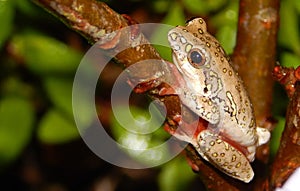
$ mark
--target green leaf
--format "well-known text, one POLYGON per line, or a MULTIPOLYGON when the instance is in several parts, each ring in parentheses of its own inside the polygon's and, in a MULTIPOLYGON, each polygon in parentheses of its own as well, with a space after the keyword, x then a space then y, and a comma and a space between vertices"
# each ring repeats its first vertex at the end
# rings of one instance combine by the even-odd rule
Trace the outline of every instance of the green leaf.
POLYGON ((37 132, 37 136, 40 141, 49 144, 61 144, 72 141, 79 138, 79 133, 73 120, 63 115, 59 110, 55 109, 50 109, 43 117, 40 122, 37 132))
POLYGON ((236 27, 226 26, 222 26, 218 31, 216 35, 216 37, 219 41, 222 46, 227 54, 231 54, 232 53, 235 46, 236 40, 236 27))
POLYGON ((59 77, 48 77, 44 79, 44 86, 50 99, 54 105, 63 111, 69 116, 71 117, 73 115, 72 106, 72 90, 73 80, 71 79, 59 77))
POLYGON ((225 26, 231 26, 235 28, 237 27, 238 19, 238 13, 239 5, 239 1, 235 0, 231 1, 230 2, 230 3, 223 9, 215 15, 214 16, 210 18, 210 23, 212 23, 215 28, 219 28, 225 26))
MULTIPOLYGON (((160 145, 164 142, 168 134, 162 130, 161 126, 156 119, 160 116, 154 116, 150 119, 152 123, 148 123, 149 113, 136 107, 130 107, 131 113, 135 119, 133 119, 127 114, 129 114, 125 107, 119 106, 114 114, 111 118, 112 133, 119 144, 128 149, 124 150, 128 155, 144 164, 156 164, 166 160, 169 156, 167 145, 163 145, 162 147, 155 149, 150 150, 150 149, 160 145), (152 132, 150 133, 144 133, 146 132, 152 132), (121 121, 121 124, 118 122, 121 121)), ((158 120, 162 122, 164 120, 158 120)))
POLYGON ((294 54, 287 52, 283 52, 281 55, 281 60, 280 62, 282 66, 287 67, 291 67, 295 68, 299 66, 300 64, 300 57, 295 54, 294 54))
POLYGON ((209 10, 208 11, 208 7, 206 3, 202 3, 204 2, 201 0, 184 0, 183 2, 184 6, 190 13, 195 14, 203 15, 207 14, 209 10))
POLYGON ((291 0, 295 7, 299 15, 300 11, 300 1, 296 0, 291 0))
MULTIPOLYGON (((46 90, 47 94, 51 101, 57 109, 59 109, 62 113, 71 118, 73 117, 73 104, 77 104, 77 108, 80 108, 80 111, 77 111, 77 116, 75 117, 80 117, 80 120, 83 126, 88 126, 92 123, 93 117, 93 110, 87 106, 90 104, 87 104, 85 99, 81 100, 77 103, 73 103, 72 97, 73 79, 54 76, 44 78, 43 84, 46 90), (80 116, 78 116, 78 112, 80 112, 80 116)), ((82 89, 84 92, 84 87, 82 89)))
POLYGON ((289 98, 287 97, 287 93, 284 88, 284 87, 279 84, 280 83, 275 83, 273 93, 273 99, 272 112, 273 116, 280 116, 284 117, 286 114, 286 109, 289 102, 289 98))
POLYGON ((215 11, 222 7, 228 1, 224 0, 184 0, 183 2, 184 6, 190 13, 200 15, 205 15, 212 11, 215 11))
POLYGON ((162 169, 161 173, 159 175, 159 182, 160 190, 169 191, 178 191, 187 190, 188 186, 190 185, 192 180, 197 176, 191 169, 184 157, 177 157, 171 161, 166 164, 162 169))
POLYGON ((216 11, 221 8, 227 3, 229 2, 226 0, 202 0, 202 4, 206 3, 208 7, 208 9, 211 13, 211 11, 216 11))
POLYGON ((174 2, 165 18, 163 19, 162 23, 174 26, 179 25, 184 25, 185 21, 185 17, 182 6, 179 3, 175 2, 174 2))
POLYGON ((173 2, 169 0, 168 1, 164 0, 154 0, 156 1, 152 1, 151 4, 152 5, 154 10, 158 13, 163 13, 169 10, 170 4, 171 3, 173 2))
POLYGON ((41 15, 39 14, 43 14, 43 10, 39 8, 36 4, 33 3, 33 1, 23 0, 16 0, 15 2, 18 9, 19 10, 23 13, 24 13, 29 16, 33 16, 37 17, 41 15))
MULTIPOLYGON (((162 23, 172 26, 180 25, 184 25, 185 21, 185 17, 183 11, 181 7, 178 3, 174 3, 172 7, 170 9, 168 13, 164 19, 163 19, 162 23)), ((151 38, 151 42, 159 42, 162 44, 169 45, 167 38, 167 34, 171 27, 165 26, 160 26, 162 27, 157 28, 151 38)), ((158 51, 162 58, 171 61, 171 48, 153 44, 154 48, 158 51)))
POLYGON ((300 55, 300 40, 299 35, 300 37, 299 30, 299 18, 296 11, 294 6, 291 1, 282 1, 281 3, 280 14, 281 18, 280 19, 280 24, 279 35, 278 39, 280 44, 286 47, 300 55))
POLYGON ((273 131, 272 130, 272 134, 270 142, 271 147, 270 148, 270 154, 273 158, 275 156, 279 147, 282 133, 284 129, 285 123, 285 118, 283 117, 276 117, 276 118, 278 121, 273 131))
POLYGON ((0 102, 0 167, 14 160, 19 156, 30 140, 33 131, 34 113, 31 103, 27 100, 23 98, 19 97, 4 97, 0 102))
POLYGON ((35 72, 40 75, 51 74, 57 74, 74 73, 81 60, 82 55, 65 44, 53 38, 48 37, 35 32, 31 32, 27 31, 14 37, 12 41, 12 48, 19 57, 24 58, 25 62, 29 69, 35 72))
POLYGON ((18 96, 23 97, 32 97, 35 92, 34 88, 32 85, 25 82, 21 79, 20 78, 22 77, 10 73, 10 76, 6 78, 3 78, 1 84, 0 83, 1 88, 1 92, 6 95, 18 96))
POLYGON ((0 2, 0 21, 1 25, 0 36, 0 48, 3 46, 7 39, 11 34, 13 27, 14 8, 13 3, 15 2, 11 0, 3 0, 1 1, 0 2))

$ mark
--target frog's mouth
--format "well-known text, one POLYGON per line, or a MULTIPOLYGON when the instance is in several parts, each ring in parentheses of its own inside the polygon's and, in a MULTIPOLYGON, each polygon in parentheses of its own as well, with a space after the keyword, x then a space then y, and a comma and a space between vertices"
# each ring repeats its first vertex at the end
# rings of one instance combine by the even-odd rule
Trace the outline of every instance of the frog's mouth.
POLYGON ((177 54, 179 53, 175 53, 175 50, 172 51, 172 55, 174 66, 175 64, 177 68, 182 74, 183 72, 182 70, 183 62, 180 58, 178 58, 177 54))
POLYGON ((173 53, 173 60, 174 64, 182 77, 183 80, 184 78, 185 83, 188 82, 188 78, 190 78, 193 76, 187 72, 185 71, 189 71, 189 68, 188 68, 186 63, 184 62, 173 53))

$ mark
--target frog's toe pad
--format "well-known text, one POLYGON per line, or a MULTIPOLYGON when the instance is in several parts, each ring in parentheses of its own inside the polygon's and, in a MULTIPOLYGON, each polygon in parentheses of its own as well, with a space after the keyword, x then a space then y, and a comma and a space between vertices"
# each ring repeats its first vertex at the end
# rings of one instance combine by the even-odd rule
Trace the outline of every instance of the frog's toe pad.
POLYGON ((271 136, 269 131, 267 129, 259 127, 257 127, 256 130, 258 137, 258 145, 262 145, 268 142, 270 138, 270 136, 271 136))

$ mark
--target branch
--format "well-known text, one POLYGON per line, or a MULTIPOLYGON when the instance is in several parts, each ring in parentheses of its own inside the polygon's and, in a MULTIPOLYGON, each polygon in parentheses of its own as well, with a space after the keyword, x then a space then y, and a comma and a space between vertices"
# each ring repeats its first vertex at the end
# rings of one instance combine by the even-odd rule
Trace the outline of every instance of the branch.
MULTIPOLYGON (((256 117, 257 126, 265 127, 271 130, 273 125, 271 121, 269 121, 271 114, 271 109, 273 89, 272 72, 274 66, 276 62, 276 50, 277 34, 279 23, 279 0, 254 0, 241 0, 240 3, 237 43, 233 55, 232 59, 248 90, 254 109, 256 117)), ((254 183, 255 185, 255 190, 264 190, 265 184, 263 184, 265 175, 262 173, 267 171, 265 164, 264 165, 256 163, 254 171, 257 176, 254 183)), ((269 155, 269 145, 266 144, 257 149, 256 157, 257 159, 266 163, 269 155)))
POLYGON ((281 138, 281 143, 277 154, 274 162, 271 169, 270 188, 271 190, 277 187, 281 187, 283 184, 294 171, 298 167, 300 167, 300 104, 300 83, 299 85, 300 77, 300 66, 295 70, 292 68, 285 68, 278 66, 274 70, 274 74, 276 79, 282 84, 283 84, 290 98, 290 102, 288 108, 287 108, 285 128, 281 138))
MULTIPOLYGON (((232 59, 237 68, 239 73, 242 77, 249 93, 254 109, 256 117, 257 126, 265 127, 271 130, 272 122, 268 120, 271 116, 271 110, 273 86, 272 75, 272 71, 276 61, 276 50, 277 34, 279 22, 279 0, 267 0, 263 1, 259 0, 254 1, 250 0, 242 0, 240 3, 240 11, 238 29, 237 44, 232 59)), ((265 163, 267 162, 269 154, 269 146, 266 144, 257 149, 256 158, 265 163)), ((257 165, 255 170, 256 174, 260 174, 266 170, 266 165, 257 165)), ((260 176, 260 180, 257 181, 256 185, 256 190, 263 190, 261 183, 263 176, 260 176)))
POLYGON ((241 75, 249 93, 254 107, 258 125, 263 126, 265 121, 271 116, 272 92, 273 88, 272 71, 276 62, 276 50, 277 34, 279 22, 279 0, 263 0, 265 1, 257 0, 240 0, 240 9, 238 29, 237 44, 232 58, 234 63, 237 67, 239 74, 241 75))

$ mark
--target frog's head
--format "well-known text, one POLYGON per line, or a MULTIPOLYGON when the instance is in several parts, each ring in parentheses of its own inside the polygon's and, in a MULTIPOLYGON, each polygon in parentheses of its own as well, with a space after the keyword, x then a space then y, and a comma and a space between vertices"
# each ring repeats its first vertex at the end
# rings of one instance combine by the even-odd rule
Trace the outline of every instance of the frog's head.
MULTIPOLYGON (((173 51, 173 61, 191 88, 200 93, 207 96, 211 93, 204 91, 204 87, 208 84, 206 84, 207 79, 206 78, 205 73, 212 72, 215 74, 219 74, 223 72, 223 66, 224 62, 229 62, 226 60, 227 56, 217 40, 211 35, 207 32, 207 28, 206 24, 202 18, 197 18, 192 20, 191 20, 184 26, 178 26, 169 31, 168 35, 168 39, 173 51)), ((215 88, 219 88, 216 85, 215 88)))
POLYGON ((205 43, 200 41, 200 40, 187 30, 187 29, 188 28, 179 26, 169 31, 168 35, 168 39, 172 49, 173 53, 173 57, 174 61, 178 68, 182 70, 187 70, 185 69, 189 68, 189 70, 196 70, 204 68, 202 67, 207 67, 208 64, 209 66, 210 59, 211 57, 209 52, 205 46, 205 43))
POLYGON ((168 39, 173 52, 172 54, 174 63, 185 79, 192 88, 197 91, 196 89, 200 88, 199 91, 203 89, 202 85, 204 85, 205 78, 204 71, 210 69, 211 65, 211 61, 212 57, 208 47, 207 46, 206 41, 201 41, 199 37, 202 32, 202 36, 206 35, 204 34, 210 35, 206 31, 206 24, 202 22, 203 26, 200 30, 198 27, 200 26, 195 26, 195 20, 191 20, 193 21, 188 22, 187 26, 183 27, 182 26, 178 26, 169 31, 168 35, 168 39), (197 27, 197 36, 194 34, 197 27))

